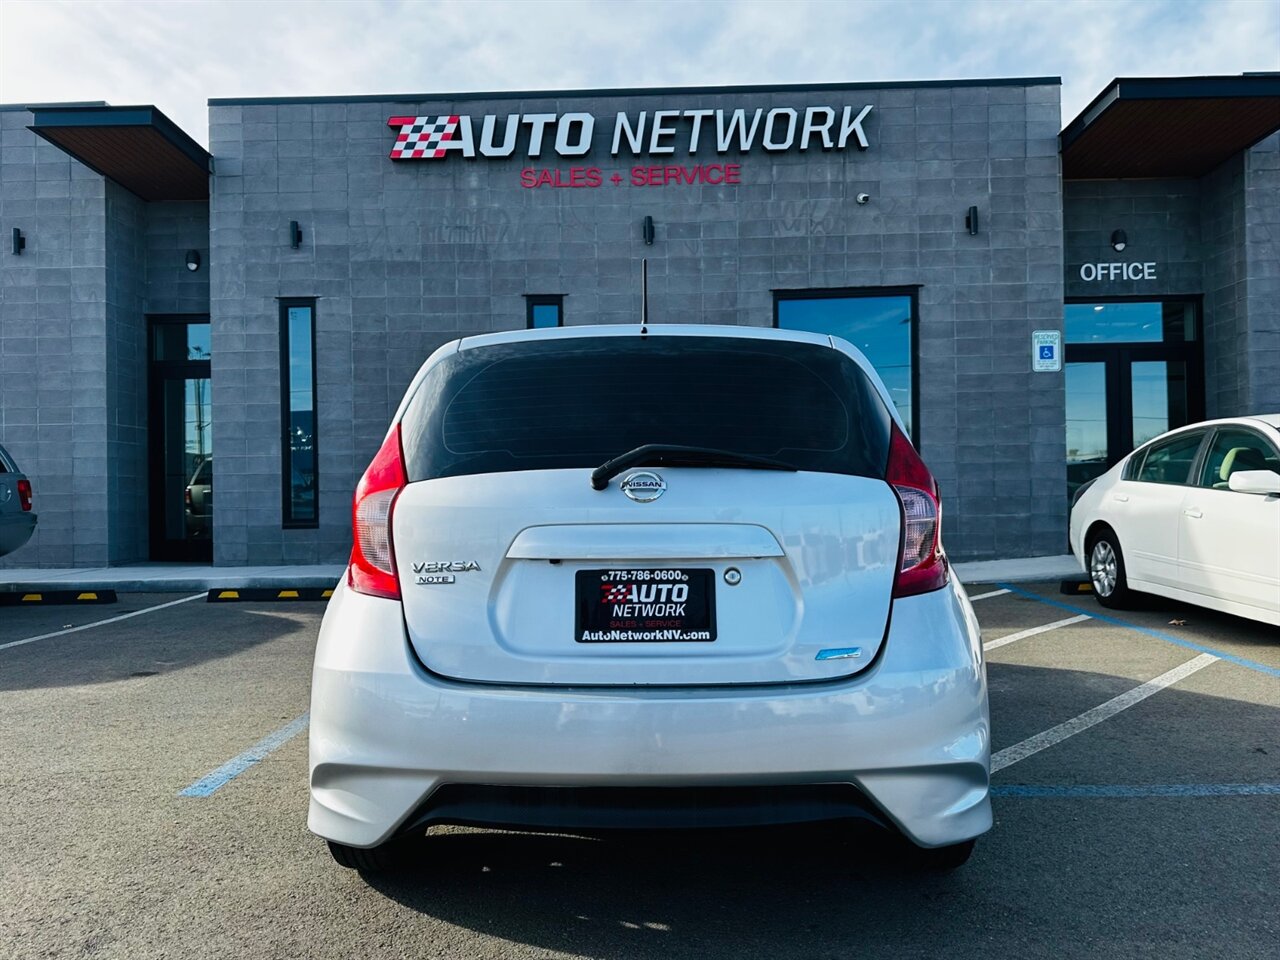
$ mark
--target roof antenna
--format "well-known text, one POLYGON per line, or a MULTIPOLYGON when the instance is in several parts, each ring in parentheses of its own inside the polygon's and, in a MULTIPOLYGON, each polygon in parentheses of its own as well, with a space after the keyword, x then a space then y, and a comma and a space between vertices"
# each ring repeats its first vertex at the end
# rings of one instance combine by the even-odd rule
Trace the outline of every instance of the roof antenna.
POLYGON ((641 336, 647 335, 648 315, 648 293, 647 270, 647 258, 642 258, 642 320, 640 332, 641 336))

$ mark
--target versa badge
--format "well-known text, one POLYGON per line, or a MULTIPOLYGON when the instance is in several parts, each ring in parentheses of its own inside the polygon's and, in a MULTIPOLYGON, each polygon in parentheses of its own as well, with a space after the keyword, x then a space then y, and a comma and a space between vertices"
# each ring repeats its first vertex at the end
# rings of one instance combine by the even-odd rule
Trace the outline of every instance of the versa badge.
POLYGON ((413 572, 416 576, 415 582, 420 585, 451 584, 457 581, 453 573, 460 572, 481 571, 480 565, 474 560, 466 561, 439 561, 417 562, 412 565, 413 572))

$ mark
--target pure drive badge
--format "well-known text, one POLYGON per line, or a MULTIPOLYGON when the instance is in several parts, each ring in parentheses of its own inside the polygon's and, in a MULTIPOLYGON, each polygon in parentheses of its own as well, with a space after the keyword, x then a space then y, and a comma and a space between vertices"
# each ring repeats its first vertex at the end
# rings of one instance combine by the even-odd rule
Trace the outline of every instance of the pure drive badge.
POLYGON ((621 482, 620 487, 623 493, 629 498, 637 502, 646 503, 658 499, 665 491, 667 486, 664 480, 656 473, 641 471, 630 475, 621 482))

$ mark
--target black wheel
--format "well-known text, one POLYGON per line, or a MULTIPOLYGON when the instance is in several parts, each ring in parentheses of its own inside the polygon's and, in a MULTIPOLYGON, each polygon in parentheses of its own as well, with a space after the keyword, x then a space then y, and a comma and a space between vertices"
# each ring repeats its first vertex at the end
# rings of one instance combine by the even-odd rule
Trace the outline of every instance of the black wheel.
POLYGON ((964 865, 969 859, 974 849, 976 840, 972 839, 960 843, 934 848, 918 848, 916 852, 916 858, 919 865, 925 869, 936 871, 948 871, 956 869, 964 865))
POLYGON ((357 848, 327 840, 329 850, 334 860, 343 867, 356 870, 363 874, 375 874, 395 869, 405 863, 405 844, 400 842, 389 842, 373 848, 357 848))
POLYGON ((1110 608, 1123 608, 1132 604, 1132 593, 1128 588, 1123 554, 1116 533, 1108 527, 1103 527, 1091 538, 1088 550, 1088 567, 1094 594, 1101 605, 1110 608))

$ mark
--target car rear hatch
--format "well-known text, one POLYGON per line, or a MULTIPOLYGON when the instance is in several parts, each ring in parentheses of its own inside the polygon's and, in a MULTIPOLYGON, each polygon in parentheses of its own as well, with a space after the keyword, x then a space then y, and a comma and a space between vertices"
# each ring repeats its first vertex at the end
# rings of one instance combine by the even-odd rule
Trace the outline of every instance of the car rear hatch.
POLYGON ((404 612, 413 648, 428 670, 458 680, 545 685, 707 685, 821 680, 856 673, 872 662, 885 636, 900 548, 903 509, 883 475, 890 434, 889 415, 859 367, 840 352, 821 344, 717 337, 613 337, 526 342, 459 351, 432 370, 407 408, 401 427, 408 482, 395 501, 391 528, 404 612), (656 460, 623 470, 597 491, 590 472, 609 458, 646 443, 683 444, 772 458, 795 469, 656 460))

